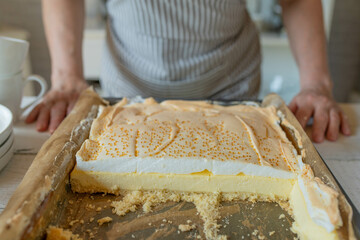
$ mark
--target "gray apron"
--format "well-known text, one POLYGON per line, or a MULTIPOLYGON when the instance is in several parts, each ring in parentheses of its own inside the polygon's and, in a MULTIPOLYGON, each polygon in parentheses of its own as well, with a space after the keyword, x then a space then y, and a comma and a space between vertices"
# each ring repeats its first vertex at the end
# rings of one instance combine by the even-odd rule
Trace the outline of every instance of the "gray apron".
POLYGON ((244 1, 236 0, 108 0, 107 4, 108 17, 107 28, 107 38, 102 61, 101 84, 106 96, 120 97, 140 95, 146 97, 150 96, 164 98, 199 99, 203 98, 232 99, 256 97, 259 89, 260 81, 260 69, 261 59, 258 33, 248 14, 244 1))

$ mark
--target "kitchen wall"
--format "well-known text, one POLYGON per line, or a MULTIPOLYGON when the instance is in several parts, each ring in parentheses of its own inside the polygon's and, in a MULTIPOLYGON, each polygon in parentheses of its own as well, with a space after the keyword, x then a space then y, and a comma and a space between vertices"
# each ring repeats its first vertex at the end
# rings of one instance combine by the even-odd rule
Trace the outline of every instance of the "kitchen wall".
POLYGON ((335 3, 332 23, 332 27, 330 35, 330 40, 328 49, 330 70, 334 84, 334 94, 336 99, 343 102, 349 100, 360 101, 360 18, 360 0, 340 0, 335 3), (357 91, 350 95, 349 92, 353 91, 355 88, 357 91))

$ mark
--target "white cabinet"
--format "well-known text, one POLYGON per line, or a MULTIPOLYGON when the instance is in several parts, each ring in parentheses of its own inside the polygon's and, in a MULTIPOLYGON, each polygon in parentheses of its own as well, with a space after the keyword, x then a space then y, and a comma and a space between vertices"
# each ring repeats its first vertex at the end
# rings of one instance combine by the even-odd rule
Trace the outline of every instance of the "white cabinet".
POLYGON ((105 29, 86 29, 84 33, 83 48, 83 53, 84 73, 86 80, 98 80, 100 75, 101 66, 102 50, 105 43, 105 29))

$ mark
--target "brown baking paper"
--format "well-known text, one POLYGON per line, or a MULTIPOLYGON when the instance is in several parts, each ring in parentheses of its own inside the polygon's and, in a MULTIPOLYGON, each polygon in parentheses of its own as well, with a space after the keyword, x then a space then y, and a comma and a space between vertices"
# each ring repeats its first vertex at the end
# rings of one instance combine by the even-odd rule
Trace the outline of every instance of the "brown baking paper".
MULTIPOLYGON (((74 159, 73 155, 80 145, 85 139, 80 138, 88 136, 78 136, 74 137, 70 140, 71 134, 74 127, 79 125, 80 121, 86 118, 93 105, 97 105, 106 103, 90 88, 83 92, 74 108, 49 139, 45 142, 33 161, 22 181, 9 201, 8 204, 0 216, 0 239, 5 240, 7 239, 12 240, 21 239, 26 229, 28 229, 32 222, 37 216, 41 204, 45 204, 44 201, 57 186, 62 183, 74 165, 74 159)), ((33 231, 31 228, 29 231, 33 231)))

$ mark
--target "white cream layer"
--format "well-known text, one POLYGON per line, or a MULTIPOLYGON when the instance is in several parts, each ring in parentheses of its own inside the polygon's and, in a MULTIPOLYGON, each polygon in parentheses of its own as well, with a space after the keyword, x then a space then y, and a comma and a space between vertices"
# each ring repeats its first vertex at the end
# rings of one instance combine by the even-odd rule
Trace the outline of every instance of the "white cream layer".
POLYGON ((119 159, 115 158, 104 159, 93 161, 83 161, 81 156, 77 156, 77 164, 76 169, 84 171, 93 171, 117 173, 130 173, 135 172, 142 173, 189 174, 206 170, 210 171, 215 175, 236 175, 240 173, 243 173, 247 175, 271 177, 289 179, 297 176, 294 172, 282 170, 267 166, 262 166, 255 164, 251 164, 238 161, 221 161, 204 159, 186 158, 153 158, 149 157, 145 158, 123 158, 119 159))
POLYGON ((299 177, 298 182, 301 191, 305 200, 308 212, 310 216, 315 223, 325 228, 328 232, 332 232, 334 230, 338 227, 342 225, 342 221, 339 210, 337 197, 338 193, 331 188, 322 183, 319 178, 315 178, 311 180, 305 178, 299 177))

